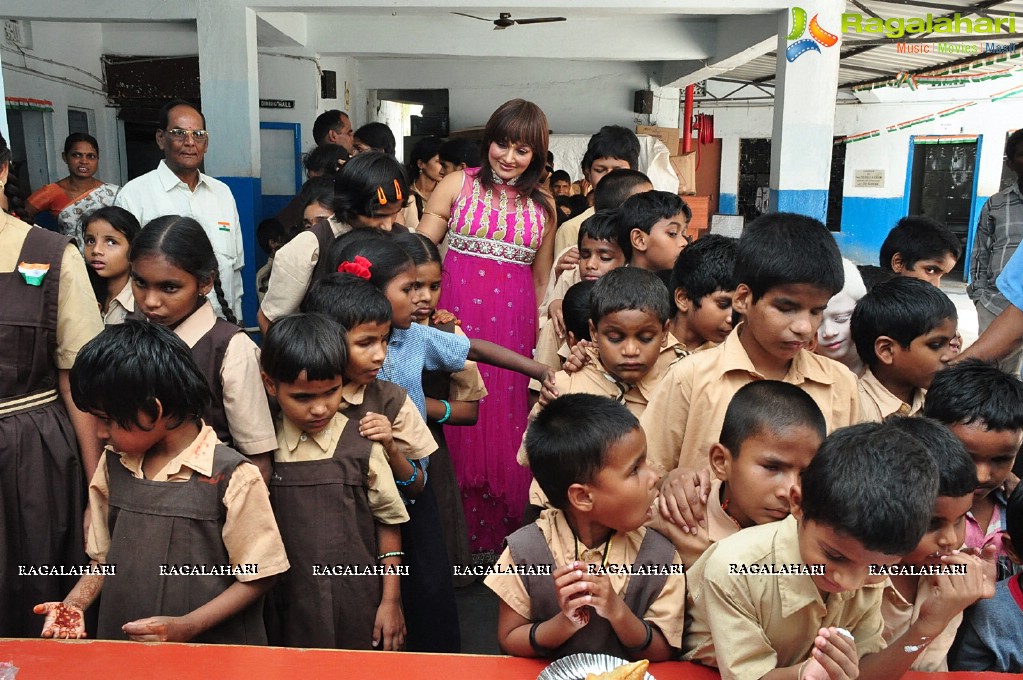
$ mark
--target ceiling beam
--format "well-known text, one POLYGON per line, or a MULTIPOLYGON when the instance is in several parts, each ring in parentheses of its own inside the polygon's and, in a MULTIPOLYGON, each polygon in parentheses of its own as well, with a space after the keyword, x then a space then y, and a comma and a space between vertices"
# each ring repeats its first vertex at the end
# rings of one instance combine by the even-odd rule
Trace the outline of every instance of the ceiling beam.
POLYGON ((777 46, 777 22, 767 20, 762 16, 731 16, 718 19, 714 52, 707 60, 693 62, 665 61, 661 66, 658 82, 662 87, 682 87, 724 74, 769 52, 777 46))

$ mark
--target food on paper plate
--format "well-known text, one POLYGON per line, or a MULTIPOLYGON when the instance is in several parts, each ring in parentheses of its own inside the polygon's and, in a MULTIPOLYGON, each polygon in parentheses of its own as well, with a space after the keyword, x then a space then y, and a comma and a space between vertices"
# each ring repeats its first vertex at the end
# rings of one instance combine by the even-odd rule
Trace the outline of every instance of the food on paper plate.
POLYGON ((649 661, 644 659, 617 667, 613 670, 598 674, 591 673, 587 675, 586 680, 643 680, 646 675, 649 661))

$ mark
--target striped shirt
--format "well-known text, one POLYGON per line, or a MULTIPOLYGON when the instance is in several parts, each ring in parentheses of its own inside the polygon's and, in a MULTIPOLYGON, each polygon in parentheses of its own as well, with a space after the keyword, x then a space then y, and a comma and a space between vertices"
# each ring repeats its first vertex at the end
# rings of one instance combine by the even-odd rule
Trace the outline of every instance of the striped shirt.
POLYGON ((975 304, 981 305, 994 315, 999 315, 1010 303, 996 285, 996 281, 1023 239, 1023 195, 1017 182, 990 197, 982 209, 979 219, 970 264, 970 283, 966 291, 975 304))

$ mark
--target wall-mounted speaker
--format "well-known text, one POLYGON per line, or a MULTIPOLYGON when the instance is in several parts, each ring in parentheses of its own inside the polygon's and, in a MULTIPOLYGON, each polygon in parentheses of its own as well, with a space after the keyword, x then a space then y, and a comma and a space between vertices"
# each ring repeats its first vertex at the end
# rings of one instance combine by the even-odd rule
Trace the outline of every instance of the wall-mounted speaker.
POLYGON ((326 99, 336 99, 337 97, 336 71, 325 70, 321 72, 321 98, 326 99))
POLYGON ((638 114, 651 114, 653 107, 653 91, 649 90, 639 90, 634 92, 634 112, 638 114))

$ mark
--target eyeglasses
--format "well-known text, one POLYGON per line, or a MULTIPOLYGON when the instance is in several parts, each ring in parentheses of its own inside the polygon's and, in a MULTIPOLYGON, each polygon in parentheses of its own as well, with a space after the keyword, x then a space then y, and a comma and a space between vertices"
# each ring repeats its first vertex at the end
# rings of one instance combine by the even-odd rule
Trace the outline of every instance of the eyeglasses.
POLYGON ((91 160, 95 160, 99 157, 96 153, 88 152, 71 152, 67 155, 71 158, 77 160, 86 159, 91 160))
POLYGON ((165 131, 168 136, 172 139, 179 142, 183 142, 186 138, 191 137, 197 143, 208 141, 209 135, 208 131, 204 129, 190 130, 179 128, 170 128, 165 131))

